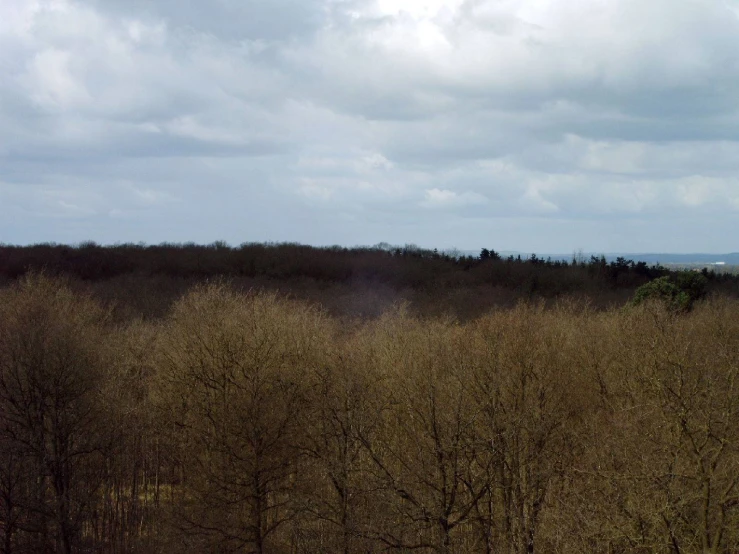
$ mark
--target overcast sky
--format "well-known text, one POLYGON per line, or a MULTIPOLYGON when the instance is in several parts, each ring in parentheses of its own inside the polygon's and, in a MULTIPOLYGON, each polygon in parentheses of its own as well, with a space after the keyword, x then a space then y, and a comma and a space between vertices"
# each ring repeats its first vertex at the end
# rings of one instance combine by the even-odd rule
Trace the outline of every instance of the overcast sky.
POLYGON ((200 242, 295 241, 313 244, 415 243, 429 247, 490 248, 531 252, 726 252, 739 250, 739 0, 0 0, 0 242, 200 242))

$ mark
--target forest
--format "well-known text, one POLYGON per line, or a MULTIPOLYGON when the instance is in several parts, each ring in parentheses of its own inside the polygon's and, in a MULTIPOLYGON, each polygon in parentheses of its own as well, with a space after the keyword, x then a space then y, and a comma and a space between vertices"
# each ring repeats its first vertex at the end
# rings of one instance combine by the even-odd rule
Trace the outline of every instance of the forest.
POLYGON ((377 553, 381 552, 462 553, 733 554, 739 546, 739 277, 708 271, 676 271, 620 258, 608 264, 602 256, 568 261, 504 256, 485 248, 475 258, 413 247, 316 248, 294 244, 103 246, 89 243, 77 245, 0 246, 0 553, 52 553, 377 553))

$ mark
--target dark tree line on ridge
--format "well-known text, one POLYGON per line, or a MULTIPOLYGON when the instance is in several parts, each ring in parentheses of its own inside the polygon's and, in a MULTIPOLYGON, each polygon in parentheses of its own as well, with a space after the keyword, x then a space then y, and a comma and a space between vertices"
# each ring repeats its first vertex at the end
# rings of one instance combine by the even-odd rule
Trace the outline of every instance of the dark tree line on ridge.
MULTIPOLYGON (((246 243, 237 248, 218 242, 209 245, 181 244, 100 246, 93 243, 83 243, 77 246, 42 244, 21 247, 0 245, 0 285, 12 282, 30 271, 43 271, 48 275, 63 275, 76 279, 105 301, 113 300, 144 316, 161 317, 188 288, 204 279, 224 277, 243 289, 269 289, 322 305, 334 315, 376 316, 397 301, 408 301, 418 315, 441 315, 451 313, 463 320, 478 317, 493 307, 511 307, 521 300, 579 297, 601 308, 623 305, 632 298, 637 288, 660 277, 676 282, 681 274, 662 267, 620 258, 608 263, 604 257, 573 257, 571 261, 516 256, 503 257, 492 249, 482 249, 479 256, 467 256, 422 249, 411 245, 396 248, 385 244, 370 248, 314 247, 292 244, 268 244, 246 243)), ((706 291, 739 296, 739 276, 703 270, 706 291)))

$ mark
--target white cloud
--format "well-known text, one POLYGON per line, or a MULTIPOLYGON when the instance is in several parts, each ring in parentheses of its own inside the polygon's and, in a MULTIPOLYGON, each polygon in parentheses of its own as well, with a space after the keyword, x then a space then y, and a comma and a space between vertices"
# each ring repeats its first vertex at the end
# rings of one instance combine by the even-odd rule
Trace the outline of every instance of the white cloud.
POLYGON ((310 179, 304 179, 298 190, 299 194, 311 200, 315 199, 324 202, 329 201, 333 195, 333 190, 329 187, 320 185, 321 184, 310 179))
POLYGON ((92 97, 84 85, 72 72, 70 66, 72 59, 71 53, 52 48, 37 53, 29 65, 25 83, 27 88, 33 91, 31 98, 43 109, 50 111, 73 109, 78 106, 88 104, 92 101, 92 97))
POLYGON ((474 192, 467 191, 459 193, 445 189, 432 188, 424 191, 424 198, 421 202, 420 205, 426 208, 456 208, 465 206, 486 204, 489 200, 482 195, 474 192))
POLYGON ((179 201, 170 193, 165 191, 148 188, 140 188, 130 183, 128 186, 134 197, 141 205, 148 207, 179 201))

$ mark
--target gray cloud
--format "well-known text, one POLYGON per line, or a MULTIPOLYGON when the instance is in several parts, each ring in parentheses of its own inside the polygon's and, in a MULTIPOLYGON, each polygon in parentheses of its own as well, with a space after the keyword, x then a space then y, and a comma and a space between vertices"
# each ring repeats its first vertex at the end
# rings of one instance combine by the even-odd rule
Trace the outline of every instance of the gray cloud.
POLYGON ((86 0, 87 4, 97 10, 121 17, 154 19, 166 22, 169 26, 192 29, 197 32, 206 33, 223 40, 254 40, 277 41, 305 37, 311 35, 322 25, 323 9, 322 3, 316 0, 251 0, 244 2, 221 0, 206 2, 171 0, 86 0))
POLYGON ((318 243, 416 242, 430 246, 548 251, 591 250, 734 250, 739 208, 739 3, 734 0, 619 0, 597 3, 587 0, 220 0, 210 3, 157 0, 5 0, 0 11, 0 242, 163 240, 295 240, 318 243))

